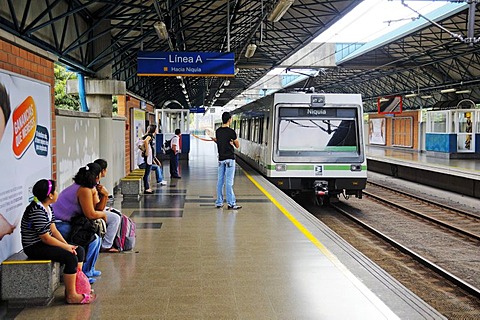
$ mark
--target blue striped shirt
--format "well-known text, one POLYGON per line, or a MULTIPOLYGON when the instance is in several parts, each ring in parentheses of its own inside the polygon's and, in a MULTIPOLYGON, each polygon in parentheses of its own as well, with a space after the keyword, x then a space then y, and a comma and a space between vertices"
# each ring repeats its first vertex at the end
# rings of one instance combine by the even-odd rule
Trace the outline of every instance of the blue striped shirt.
POLYGON ((52 237, 52 233, 50 227, 51 223, 55 221, 55 216, 52 208, 50 205, 51 215, 51 219, 49 219, 49 214, 45 209, 42 204, 39 204, 33 201, 26 209, 23 215, 21 223, 21 228, 22 244, 24 248, 34 244, 41 241, 40 236, 48 232, 52 237))

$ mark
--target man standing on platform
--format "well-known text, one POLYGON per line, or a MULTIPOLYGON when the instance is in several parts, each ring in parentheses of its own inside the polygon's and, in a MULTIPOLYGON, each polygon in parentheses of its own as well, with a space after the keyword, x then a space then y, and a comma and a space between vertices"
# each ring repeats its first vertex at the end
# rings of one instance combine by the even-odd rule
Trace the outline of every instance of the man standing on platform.
POLYGON ((181 152, 180 143, 180 133, 181 133, 180 129, 176 129, 174 137, 171 140, 171 148, 172 150, 170 154, 170 174, 172 178, 181 179, 181 178, 178 172, 179 160, 179 153, 181 152))
POLYGON ((230 112, 224 112, 222 115, 222 126, 216 130, 216 137, 212 139, 217 143, 218 155, 218 162, 217 198, 215 204, 217 208, 223 207, 223 188, 225 184, 226 197, 228 209, 232 210, 241 209, 242 206, 237 205, 235 195, 233 189, 235 170, 235 163, 234 146, 238 149, 240 145, 235 131, 229 127, 232 120, 230 112))

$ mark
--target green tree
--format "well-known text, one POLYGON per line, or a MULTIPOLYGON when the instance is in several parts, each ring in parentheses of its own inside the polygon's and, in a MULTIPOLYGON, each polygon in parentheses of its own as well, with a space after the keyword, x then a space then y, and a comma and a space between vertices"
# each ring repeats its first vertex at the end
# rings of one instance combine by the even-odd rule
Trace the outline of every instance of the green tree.
POLYGON ((54 68, 55 82, 55 107, 59 109, 64 109, 78 111, 80 110, 80 104, 79 97, 75 95, 71 95, 66 93, 66 84, 67 80, 72 79, 77 79, 76 73, 68 71, 66 68, 59 64, 55 64, 54 68))

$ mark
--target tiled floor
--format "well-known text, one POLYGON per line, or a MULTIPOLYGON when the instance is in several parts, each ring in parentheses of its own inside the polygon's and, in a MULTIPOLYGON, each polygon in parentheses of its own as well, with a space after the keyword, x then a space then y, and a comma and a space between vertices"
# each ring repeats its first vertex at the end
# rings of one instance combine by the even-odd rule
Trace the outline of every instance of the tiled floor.
POLYGON ((158 186, 153 195, 146 195, 138 202, 122 202, 119 196, 114 206, 133 218, 137 225, 137 239, 134 251, 117 254, 102 253, 96 267, 104 273, 93 286, 99 298, 92 305, 65 305, 63 298, 63 287, 59 288, 55 302, 49 307, 28 308, 19 313, 17 319, 225 319, 391 319, 396 316, 359 281, 355 279, 336 259, 328 258, 261 192, 253 184, 237 165, 235 190, 239 204, 244 205, 242 210, 215 209, 214 204, 217 165, 213 143, 193 139, 190 160, 181 162, 181 180, 170 180, 167 173, 168 186, 158 186))

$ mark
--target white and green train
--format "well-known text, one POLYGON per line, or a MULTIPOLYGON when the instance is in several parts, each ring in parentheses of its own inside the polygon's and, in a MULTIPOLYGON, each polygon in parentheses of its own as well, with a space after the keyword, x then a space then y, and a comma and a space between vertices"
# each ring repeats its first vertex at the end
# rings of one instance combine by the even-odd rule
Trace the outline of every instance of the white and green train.
POLYGON ((320 204, 342 194, 347 198, 351 195, 361 198, 367 179, 367 171, 363 127, 363 110, 361 96, 357 94, 285 93, 277 93, 248 104, 233 111, 233 128, 237 133, 240 143, 237 155, 260 172, 279 188, 293 194, 307 190, 313 190, 320 204))

